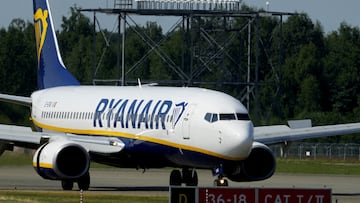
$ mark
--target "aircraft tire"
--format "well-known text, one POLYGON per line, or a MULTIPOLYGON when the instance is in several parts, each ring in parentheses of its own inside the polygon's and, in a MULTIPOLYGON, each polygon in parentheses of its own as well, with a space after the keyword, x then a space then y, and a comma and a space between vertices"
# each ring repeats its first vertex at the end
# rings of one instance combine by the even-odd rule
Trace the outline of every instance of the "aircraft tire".
POLYGON ((187 186, 197 186, 198 184, 198 176, 196 170, 192 171, 186 170, 188 171, 183 171, 183 180, 187 186))
POLYGON ((78 180, 78 186, 79 190, 88 190, 90 186, 90 177, 89 173, 86 173, 85 175, 78 180))
POLYGON ((180 171, 178 170, 172 170, 171 174, 170 175, 170 186, 181 186, 182 182, 182 176, 180 171))
POLYGON ((73 189, 74 183, 73 181, 69 180, 63 180, 61 181, 62 185, 62 189, 66 191, 69 191, 73 189))

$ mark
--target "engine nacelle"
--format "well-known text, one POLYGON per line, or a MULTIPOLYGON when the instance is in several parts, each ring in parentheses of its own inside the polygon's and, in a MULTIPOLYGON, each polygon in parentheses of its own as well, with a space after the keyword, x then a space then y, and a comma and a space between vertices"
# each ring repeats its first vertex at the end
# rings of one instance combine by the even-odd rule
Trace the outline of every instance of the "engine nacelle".
POLYGON ((263 144, 254 141, 250 154, 247 159, 238 163, 236 167, 230 167, 226 169, 227 176, 230 180, 238 182, 247 181, 257 181, 264 180, 271 177, 274 174, 276 166, 276 160, 274 155, 270 148, 263 144))
POLYGON ((33 160, 33 165, 35 169, 39 175, 46 179, 57 180, 73 179, 77 179, 83 176, 88 172, 90 164, 90 160, 88 152, 80 145, 70 141, 66 140, 58 140, 56 141, 50 142, 43 145, 38 149, 34 155, 33 160))

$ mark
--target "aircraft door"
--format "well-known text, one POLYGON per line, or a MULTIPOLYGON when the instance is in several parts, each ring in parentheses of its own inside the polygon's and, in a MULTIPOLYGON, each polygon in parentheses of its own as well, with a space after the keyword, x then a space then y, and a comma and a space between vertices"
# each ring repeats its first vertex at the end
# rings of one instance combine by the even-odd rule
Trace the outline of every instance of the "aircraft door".
POLYGON ((184 114, 182 125, 182 131, 183 139, 190 139, 190 137, 191 119, 190 119, 192 115, 196 105, 194 104, 189 104, 184 114))

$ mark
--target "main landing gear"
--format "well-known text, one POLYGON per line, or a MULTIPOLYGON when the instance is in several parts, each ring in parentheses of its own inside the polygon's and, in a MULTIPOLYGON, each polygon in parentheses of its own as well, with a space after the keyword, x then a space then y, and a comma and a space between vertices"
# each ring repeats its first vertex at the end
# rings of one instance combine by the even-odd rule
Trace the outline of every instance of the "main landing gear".
POLYGON ((170 175, 170 186, 181 186, 182 182, 183 183, 187 186, 197 186, 198 184, 198 176, 196 170, 190 170, 186 168, 182 169, 181 173, 180 170, 173 170, 170 175))
POLYGON ((67 190, 68 191, 73 189, 74 183, 75 182, 77 182, 79 190, 88 190, 90 186, 90 177, 89 173, 86 173, 86 174, 75 181, 74 180, 62 180, 62 186, 63 190, 67 190))

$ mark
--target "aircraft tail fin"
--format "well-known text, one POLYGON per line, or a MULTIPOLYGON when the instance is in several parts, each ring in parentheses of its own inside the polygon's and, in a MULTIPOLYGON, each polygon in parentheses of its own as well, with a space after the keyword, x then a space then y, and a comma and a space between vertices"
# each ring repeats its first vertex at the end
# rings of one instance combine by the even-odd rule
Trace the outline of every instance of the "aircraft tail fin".
POLYGON ((42 89, 59 86, 78 85, 80 84, 76 78, 67 70, 62 60, 61 55, 59 51, 58 44, 54 27, 51 14, 49 5, 48 0, 33 0, 34 16, 34 22, 36 43, 37 53, 37 75, 38 89, 42 89))

